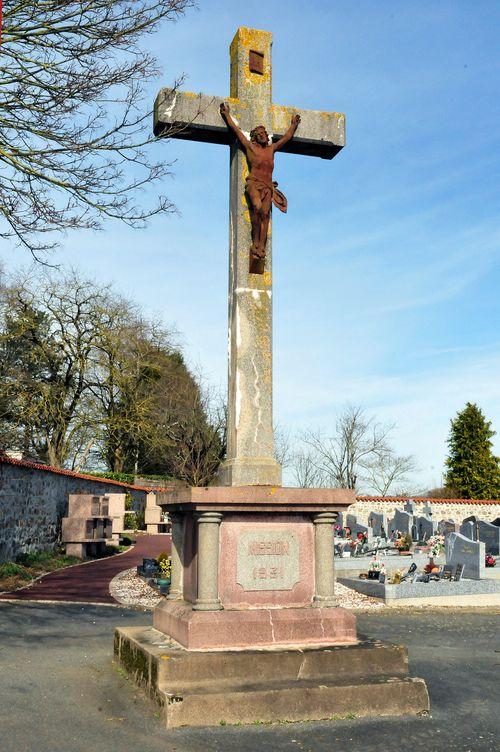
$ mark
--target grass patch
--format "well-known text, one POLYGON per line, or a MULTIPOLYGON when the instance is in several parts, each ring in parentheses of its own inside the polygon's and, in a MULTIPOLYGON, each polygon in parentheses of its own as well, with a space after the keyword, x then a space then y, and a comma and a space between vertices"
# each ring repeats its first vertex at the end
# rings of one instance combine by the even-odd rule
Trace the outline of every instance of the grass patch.
POLYGON ((9 592, 25 585, 43 574, 76 564, 81 561, 75 557, 66 556, 65 554, 52 551, 46 552, 28 553, 20 555, 16 562, 8 561, 0 565, 0 592, 9 592))

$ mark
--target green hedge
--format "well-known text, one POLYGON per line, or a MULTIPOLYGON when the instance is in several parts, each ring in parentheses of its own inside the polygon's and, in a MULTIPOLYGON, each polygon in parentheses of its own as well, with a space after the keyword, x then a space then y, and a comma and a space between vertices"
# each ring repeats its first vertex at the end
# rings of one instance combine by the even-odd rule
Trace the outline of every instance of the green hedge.
MULTIPOLYGON (((118 482, 126 483, 132 485, 134 484, 134 475, 129 473, 122 473, 107 471, 105 472, 88 472, 88 474, 97 478, 103 478, 117 481, 118 482)), ((140 474, 138 476, 147 480, 162 481, 167 482, 173 480, 171 477, 159 475, 140 474)))
POLYGON ((103 478, 112 480, 133 485, 134 481, 134 475, 128 473, 106 472, 92 472, 87 473, 97 478, 103 478))

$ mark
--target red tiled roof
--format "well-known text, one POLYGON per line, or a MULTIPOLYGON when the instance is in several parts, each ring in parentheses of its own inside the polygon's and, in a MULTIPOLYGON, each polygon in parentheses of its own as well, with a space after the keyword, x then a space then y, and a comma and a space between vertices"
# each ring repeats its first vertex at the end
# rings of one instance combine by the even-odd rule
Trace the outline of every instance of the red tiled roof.
POLYGON ((418 497, 394 497, 372 496, 357 496, 356 501, 400 503, 411 501, 419 503, 429 502, 430 503, 439 503, 476 504, 491 505, 500 504, 500 500, 481 500, 458 498, 440 498, 418 497))
POLYGON ((148 492, 153 491, 167 491, 167 488, 162 489, 139 486, 96 476, 72 471, 26 460, 16 459, 8 456, 0 451, 0 464, 6 464, 23 467, 31 469, 38 470, 80 479, 90 480, 134 490, 148 492))

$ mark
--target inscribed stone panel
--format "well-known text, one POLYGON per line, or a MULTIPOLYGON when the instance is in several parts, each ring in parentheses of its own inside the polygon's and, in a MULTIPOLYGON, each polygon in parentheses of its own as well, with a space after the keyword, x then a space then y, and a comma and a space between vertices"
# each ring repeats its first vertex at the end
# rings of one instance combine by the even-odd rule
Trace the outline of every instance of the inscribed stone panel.
POLYGON ((276 590, 291 590, 300 579, 299 560, 299 545, 296 536, 291 532, 263 528, 257 532, 245 532, 239 536, 237 544, 237 583, 242 586, 245 591, 276 590))

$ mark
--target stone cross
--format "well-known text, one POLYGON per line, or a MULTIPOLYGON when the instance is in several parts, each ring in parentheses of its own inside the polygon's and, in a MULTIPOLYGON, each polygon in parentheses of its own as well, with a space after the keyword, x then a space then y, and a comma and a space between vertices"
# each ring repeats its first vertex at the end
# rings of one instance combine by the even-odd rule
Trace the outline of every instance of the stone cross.
MULTIPOLYGON (((162 88, 154 103, 154 131, 157 136, 164 134, 182 139, 230 145, 229 327, 228 336, 229 350, 227 458, 220 471, 220 483, 227 486, 281 485, 281 468, 275 457, 272 412, 272 314, 271 233, 267 242, 265 271, 262 275, 249 273, 249 251, 251 244, 251 230, 249 209, 245 194, 245 180, 248 174, 246 158, 221 117, 219 107, 222 100, 229 103, 233 118, 247 135, 256 125, 263 125, 274 140, 278 140, 288 128, 292 114, 298 113, 302 119, 297 133, 282 151, 332 159, 345 144, 345 117, 340 113, 305 110, 277 105, 272 103, 271 33, 240 27, 237 31, 230 47, 230 97, 214 97, 162 88)), ((303 199, 307 202, 307 187, 303 199)))

